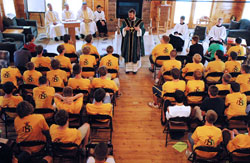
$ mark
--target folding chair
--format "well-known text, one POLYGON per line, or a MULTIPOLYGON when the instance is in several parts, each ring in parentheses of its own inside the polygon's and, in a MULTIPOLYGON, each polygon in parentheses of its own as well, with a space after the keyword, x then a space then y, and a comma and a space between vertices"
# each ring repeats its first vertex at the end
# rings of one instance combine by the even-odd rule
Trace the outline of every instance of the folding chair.
POLYGON ((185 66, 187 56, 182 55, 178 55, 177 57, 176 55, 176 60, 178 60, 182 63, 182 67, 184 67, 184 64, 185 66))
POLYGON ((2 121, 4 122, 5 128, 5 137, 8 138, 8 126, 10 126, 14 127, 14 121, 15 117, 13 117, 13 118, 8 115, 7 113, 13 114, 15 113, 16 115, 16 108, 15 108, 5 107, 7 108, 2 108, 1 115, 2 115, 3 113, 3 117, 1 116, 2 121))
POLYGON ((238 72, 232 72, 229 74, 233 77, 231 78, 235 78, 242 73, 238 72))
POLYGON ((105 131, 108 130, 109 132, 109 136, 108 140, 103 139, 103 134, 102 137, 93 136, 93 134, 90 135, 90 141, 93 142, 100 142, 104 141, 107 142, 112 143, 112 136, 113 128, 112 117, 108 115, 102 115, 98 114, 96 115, 92 115, 88 114, 88 121, 90 125, 91 131, 98 131, 95 133, 101 133, 101 131, 105 131), (106 122, 101 122, 101 120, 109 120, 106 122))
POLYGON ((211 163, 220 162, 222 159, 221 155, 223 151, 223 150, 220 146, 216 147, 206 146, 197 146, 189 157, 188 160, 194 163, 194 162, 211 163), (210 158, 204 158, 196 154, 197 151, 210 152, 217 152, 217 153, 214 157, 210 158))
POLYGON ((43 55, 46 57, 51 57, 52 58, 58 55, 55 53, 44 53, 43 55))
POLYGON ((168 81, 166 79, 166 76, 171 76, 172 78, 171 73, 171 71, 165 71, 162 76, 163 76, 164 81, 168 81))
POLYGON ((247 57, 245 56, 238 56, 236 60, 239 61, 243 61, 243 62, 247 60, 247 57))
POLYGON ((53 142, 52 145, 53 163, 57 158, 58 160, 59 158, 60 162, 64 162, 64 160, 69 160, 73 162, 80 162, 81 158, 81 154, 83 153, 78 145, 74 143, 65 143, 57 142, 53 142))
POLYGON ((173 118, 168 119, 170 120, 166 120, 167 122, 163 131, 165 134, 166 132, 166 141, 165 146, 169 145, 168 144, 168 136, 171 131, 173 133, 178 132, 182 132, 186 133, 185 132, 189 131, 188 120, 189 122, 189 117, 175 117, 173 118))
POLYGON ((250 91, 245 91, 247 92, 243 92, 247 97, 247 104, 250 104, 250 91))
MULTIPOLYGON (((93 72, 94 73, 94 77, 96 72, 95 68, 91 67, 82 67, 82 72, 93 72)), ((89 76, 84 76, 83 74, 83 77, 87 77, 89 76)))
POLYGON ((189 105, 193 107, 194 106, 201 105, 202 102, 204 98, 207 94, 206 92, 191 92, 187 94, 187 97, 193 97, 191 96, 200 97, 203 99, 201 101, 195 102, 191 102, 188 100, 187 99, 188 105, 189 105))
POLYGON ((245 130, 247 130, 247 126, 246 122, 248 121, 248 116, 242 115, 244 116, 237 116, 231 117, 231 118, 227 120, 227 123, 228 127, 226 128, 230 129, 245 130))
POLYGON ((55 111, 49 108, 36 108, 34 111, 35 114, 42 114, 45 118, 46 121, 49 126, 53 124, 54 122, 54 117, 55 111), (48 118, 48 114, 52 114, 52 116, 49 116, 48 118))
POLYGON ((68 73, 71 74, 71 70, 69 68, 61 67, 60 69, 66 72, 67 72, 68 75, 68 73))
POLYGON ((56 93, 62 93, 63 92, 63 88, 61 87, 54 87, 56 93))
POLYGON ((170 57, 168 56, 160 56, 156 57, 154 65, 154 79, 155 79, 157 74, 156 71, 157 70, 159 70, 160 69, 162 65, 160 65, 156 62, 161 61, 165 61, 170 59, 170 57))
POLYGON ((186 81, 186 77, 192 77, 193 76, 193 72, 187 72, 184 77, 184 78, 186 81))
POLYGON ((26 65, 22 66, 17 66, 17 67, 19 70, 22 75, 27 69, 25 66, 26 65))
POLYGON ((40 72, 44 75, 46 75, 47 72, 51 70, 47 67, 36 67, 35 70, 40 72))
MULTIPOLYGON (((86 150, 86 157, 87 159, 90 155, 90 149, 95 149, 96 145, 100 144, 97 142, 91 142, 85 146, 86 150)), ((111 152, 107 155, 113 155, 113 145, 111 143, 107 143, 108 149, 109 149, 111 150, 107 150, 111 152)))
POLYGON ((78 56, 74 53, 65 53, 64 56, 70 58, 72 64, 73 63, 78 63, 78 56))
POLYGON ((23 84, 19 86, 20 91, 21 89, 21 94, 24 95, 25 95, 29 92, 30 93, 32 93, 32 90, 37 87, 37 85, 29 84, 23 84))
POLYGON ((95 54, 89 54, 91 55, 95 57, 95 58, 99 60, 100 59, 99 55, 95 54))
POLYGON ((228 90, 221 90, 218 92, 218 96, 225 99, 225 98, 227 94, 230 94, 230 91, 228 90))
POLYGON ((108 73, 112 74, 116 74, 118 77, 118 70, 116 69, 107 69, 108 73))
POLYGON ((84 101, 83 99, 84 104, 88 103, 90 99, 89 95, 89 91, 87 90, 74 89, 73 92, 74 95, 81 93, 84 94, 84 101))
POLYGON ((194 30, 193 36, 196 35, 200 36, 199 37, 199 41, 202 42, 205 40, 206 36, 207 27, 197 26, 196 26, 194 30))
POLYGON ((83 119, 82 112, 81 110, 79 114, 68 113, 69 115, 69 127, 72 128, 79 128, 83 123, 83 119))
POLYGON ((229 160, 231 163, 236 162, 234 163, 239 162, 244 163, 242 162, 248 163, 250 159, 250 148, 240 148, 242 149, 237 149, 229 153, 229 160), (242 156, 237 155, 239 154, 242 156))
MULTIPOLYGON (((119 59, 120 57, 120 55, 115 53, 114 53, 111 55, 119 59)), ((105 54, 100 57, 102 58, 108 55, 109 54, 105 54)))
POLYGON ((206 85, 207 83, 208 85, 220 83, 222 77, 224 73, 222 72, 210 72, 212 73, 208 73, 205 78, 206 85), (218 77, 221 78, 217 81, 219 82, 208 81, 207 78, 210 77, 218 77))

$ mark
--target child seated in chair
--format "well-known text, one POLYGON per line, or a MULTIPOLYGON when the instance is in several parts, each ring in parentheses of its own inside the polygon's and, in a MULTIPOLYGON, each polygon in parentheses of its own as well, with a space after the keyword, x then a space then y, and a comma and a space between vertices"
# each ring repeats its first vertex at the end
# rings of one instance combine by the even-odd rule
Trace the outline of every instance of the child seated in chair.
MULTIPOLYGON (((195 54, 198 54, 203 57, 204 52, 203 47, 200 43, 199 45, 199 36, 195 35, 192 37, 192 44, 189 49, 188 51, 187 49, 188 54, 187 55, 187 63, 191 63, 193 62, 193 58, 195 54)), ((203 61, 202 63, 204 63, 203 61)))
POLYGON ((231 83, 231 93, 226 96, 225 102, 225 106, 227 107, 224 114, 226 115, 228 119, 229 119, 235 116, 242 116, 246 115, 247 102, 247 98, 246 95, 240 92, 240 85, 237 83, 231 83))
POLYGON ((237 76, 236 81, 236 82, 240 84, 242 94, 244 92, 250 91, 250 66, 246 64, 245 64, 241 66, 241 74, 237 76))
POLYGON ((50 68, 51 66, 51 59, 49 57, 45 57, 43 56, 44 52, 43 46, 42 45, 38 45, 35 47, 37 54, 37 56, 36 57, 32 57, 31 59, 31 63, 32 62, 34 63, 36 68, 39 67, 45 67, 50 68))
POLYGON ((93 38, 91 34, 90 34, 85 37, 86 45, 85 43, 82 47, 83 50, 83 48, 88 46, 90 49, 90 50, 89 54, 92 55, 97 56, 96 61, 99 61, 100 57, 100 53, 99 55, 97 48, 92 44, 94 42, 92 40, 93 38))
POLYGON ((74 143, 80 146, 82 143, 84 149, 85 147, 88 143, 90 132, 90 125, 87 123, 85 123, 80 127, 78 129, 74 128, 69 128, 69 116, 66 110, 59 110, 55 115, 55 120, 56 124, 51 125, 49 131, 51 136, 52 142, 69 143, 74 143))
POLYGON ((17 68, 13 66, 9 66, 8 68, 2 68, 1 71, 1 84, 3 84, 9 81, 10 82, 12 82, 17 89, 19 84, 21 84, 17 81, 22 79, 22 76, 18 68, 17 68))
POLYGON ((28 62, 26 65, 27 69, 24 73, 23 76, 23 80, 25 84, 32 84, 38 86, 39 84, 39 79, 42 75, 42 73, 38 71, 35 70, 35 67, 33 62, 28 62))
POLYGON ((69 54, 73 53, 77 53, 76 52, 74 45, 70 44, 70 35, 69 34, 65 34, 63 38, 64 43, 60 44, 63 45, 65 49, 65 53, 69 54))
POLYGON ((231 47, 230 47, 227 53, 229 56, 231 53, 232 52, 236 52, 238 56, 245 56, 246 55, 246 51, 245 46, 244 48, 241 44, 242 42, 242 38, 238 37, 238 39, 237 37, 235 41, 236 45, 231 47))
POLYGON ((205 55, 207 56, 205 58, 209 60, 209 61, 213 61, 215 57, 215 53, 219 50, 221 50, 224 54, 224 48, 222 44, 218 43, 215 43, 215 42, 211 44, 208 49, 205 55))
POLYGON ((230 60, 226 61, 225 64, 225 73, 227 73, 240 72, 241 68, 241 62, 237 61, 237 53, 233 51, 233 52, 230 53, 230 60))
POLYGON ((222 77, 222 84, 216 84, 216 86, 218 89, 218 91, 222 91, 226 90, 230 91, 231 89, 231 85, 230 84, 231 78, 232 78, 230 74, 225 73, 222 77))

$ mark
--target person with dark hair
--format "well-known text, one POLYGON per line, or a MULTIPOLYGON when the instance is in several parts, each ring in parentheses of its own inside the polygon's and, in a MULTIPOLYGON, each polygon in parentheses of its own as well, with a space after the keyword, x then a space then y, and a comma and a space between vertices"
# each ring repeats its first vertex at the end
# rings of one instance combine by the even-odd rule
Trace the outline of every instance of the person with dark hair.
POLYGON ((8 68, 2 68, 1 71, 1 84, 3 84, 9 81, 13 83, 14 84, 17 89, 18 87, 18 79, 22 79, 22 76, 19 70, 17 70, 19 69, 13 66, 9 66, 8 68))
POLYGON ((87 6, 87 2, 82 2, 82 4, 81 8, 77 13, 77 20, 79 20, 81 21, 80 26, 80 34, 82 39, 84 39, 85 36, 89 34, 93 35, 93 37, 96 37, 97 27, 96 28, 96 23, 94 21, 95 19, 93 11, 88 7, 87 6))
MULTIPOLYGON (((160 44, 156 45, 152 51, 150 56, 149 57, 150 62, 151 64, 151 68, 150 66, 149 71, 154 72, 153 66, 154 68, 155 61, 158 56, 170 56, 170 52, 174 49, 173 48, 172 44, 169 43, 170 39, 169 36, 163 35, 160 41, 160 44)), ((158 65, 162 65, 163 63, 162 59, 161 61, 160 59, 157 63, 158 65)))
POLYGON ((36 57, 32 57, 31 60, 31 62, 33 62, 36 68, 39 67, 45 67, 50 68, 50 64, 51 60, 49 57, 45 57, 43 56, 44 52, 43 46, 42 45, 38 45, 35 47, 37 54, 37 56, 36 57))
MULTIPOLYGON (((15 118, 14 123, 15 128, 17 135, 16 142, 19 143, 25 141, 42 141, 46 142, 46 138, 44 134, 45 132, 49 130, 49 128, 47 124, 43 115, 39 114, 33 114, 34 109, 32 105, 28 102, 26 101, 21 101, 17 106, 17 112, 18 116, 15 118)), ((42 146, 28 147, 21 147, 21 150, 28 150, 33 152, 31 153, 35 153, 40 151, 44 146, 45 145, 40 145, 42 146)))
POLYGON ((31 59, 32 58, 31 53, 27 48, 24 47, 20 49, 15 51, 13 55, 14 55, 14 65, 17 67, 24 67, 31 59))
POLYGON ((68 79, 67 78, 67 73, 65 71, 61 70, 60 69, 60 64, 59 60, 55 59, 54 58, 51 62, 51 66, 52 70, 48 71, 47 74, 47 78, 49 82, 51 87, 64 87, 64 83, 66 83, 68 79))
POLYGON ((240 85, 237 83, 233 82, 232 84, 231 82, 231 93, 226 96, 225 103, 226 107, 227 107, 224 114, 226 115, 229 120, 232 117, 237 116, 246 115, 247 102, 247 98, 246 95, 240 92, 240 85))
POLYGON ((90 125, 87 123, 85 123, 77 129, 75 128, 69 128, 69 116, 66 110, 59 110, 55 115, 54 119, 55 119, 56 124, 51 125, 49 131, 51 136, 52 142, 70 143, 74 143, 80 146, 82 143, 83 141, 83 150, 85 147, 88 143, 90 132, 90 125))
POLYGON ((235 42, 236 44, 237 45, 230 47, 227 53, 229 56, 231 53, 232 52, 236 52, 238 56, 245 56, 246 54, 246 48, 245 47, 241 45, 242 41, 242 39, 243 38, 240 37, 236 38, 235 42))
POLYGON ((63 38, 64 43, 60 44, 63 45, 65 49, 65 53, 69 54, 76 53, 75 46, 71 44, 71 40, 69 39, 71 39, 69 34, 65 34, 63 38))
POLYGON ((73 89, 71 87, 67 86, 63 88, 63 95, 61 95, 57 93, 56 92, 54 100, 55 102, 56 108, 60 110, 60 109, 64 109, 65 110, 69 113, 76 114, 80 114, 83 104, 83 99, 84 95, 82 93, 76 94, 77 95, 73 96, 73 89))
MULTIPOLYGON (((241 66, 241 74, 237 76, 236 80, 235 81, 240 84, 240 89, 242 93, 248 91, 250 91, 250 66, 246 64, 245 64, 241 66)), ((250 100, 249 98, 248 100, 250 100)))
POLYGON ((210 61, 214 60, 215 56, 215 53, 219 50, 223 52, 224 54, 224 48, 222 44, 217 43, 213 42, 214 43, 210 44, 208 49, 205 55, 206 55, 205 58, 210 61))
MULTIPOLYGON (((86 46, 82 48, 82 54, 84 54, 80 56, 79 63, 81 65, 82 69, 83 67, 94 68, 97 63, 96 58, 92 55, 90 53, 90 47, 88 46, 86 46)), ((95 74, 95 72, 91 71, 87 71, 85 72, 86 71, 82 72, 82 76, 85 78, 93 77, 95 74)))
POLYGON ((31 84, 39 86, 37 85, 39 85, 39 81, 38 81, 39 79, 42 75, 42 73, 38 71, 35 70, 35 67, 33 62, 28 62, 26 65, 27 69, 24 73, 23 76, 23 80, 25 84, 31 84))
POLYGON ((168 106, 166 113, 166 119, 169 120, 170 118, 179 117, 189 117, 191 113, 191 108, 190 106, 186 106, 183 104, 185 99, 185 95, 184 92, 180 91, 181 90, 176 90, 174 94, 174 96, 176 103, 174 106, 168 106))
MULTIPOLYGON (((218 116, 215 111, 211 110, 208 110, 206 114, 205 119, 206 121, 204 126, 200 126, 196 128, 193 134, 188 134, 188 148, 186 152, 186 155, 190 155, 191 153, 196 147, 201 146, 216 147, 223 141, 222 132, 218 127, 214 126, 214 124, 216 121, 218 117, 218 116)), ((205 152, 197 150, 196 153, 199 156, 205 158, 211 158, 213 157, 218 153, 214 152, 205 152)))
MULTIPOLYGON (((205 76, 207 76, 207 74, 214 72, 224 72, 225 70, 225 63, 221 60, 223 56, 223 52, 221 50, 217 50, 215 54, 215 61, 212 61, 208 63, 206 68, 205 69, 205 76)), ((207 77, 207 81, 212 82, 218 82, 220 79, 220 77, 207 77)))
POLYGON ((210 44, 214 43, 218 43, 222 45, 223 44, 225 40, 227 35, 226 30, 226 29, 223 25, 222 27, 223 19, 224 18, 218 18, 217 24, 210 29, 208 36, 210 43, 210 44))
POLYGON ((74 64, 73 68, 73 72, 74 78, 69 78, 68 85, 69 86, 73 89, 86 90, 90 91, 91 87, 91 84, 89 79, 83 79, 81 73, 82 75, 82 69, 80 65, 81 64, 75 63, 77 64, 74 64))
POLYGON ((238 60, 237 62, 237 53, 233 51, 230 53, 230 58, 229 60, 225 62, 225 73, 240 72, 241 68, 241 64, 238 60))
POLYGON ((170 42, 177 51, 180 52, 184 49, 183 48, 185 40, 188 36, 188 27, 186 23, 185 25, 185 16, 181 16, 180 19, 180 23, 177 23, 174 28, 172 34, 168 35, 170 36, 170 42))
POLYGON ((108 33, 106 21, 104 11, 102 11, 102 7, 101 5, 97 5, 96 9, 98 9, 94 12, 95 20, 98 30, 99 34, 102 38, 103 36, 107 37, 107 33, 108 33))
MULTIPOLYGON (((3 90, 5 94, 3 95, 5 96, 0 96, 0 111, 1 109, 1 108, 8 107, 14 108, 22 101, 23 101, 22 95, 21 97, 20 95, 14 96, 13 93, 14 92, 16 88, 14 84, 11 82, 5 82, 7 83, 3 84, 3 90)), ((11 117, 16 117, 16 113, 11 113, 7 112, 7 114, 11 117)))
POLYGON ((45 20, 46 32, 49 38, 53 38, 56 40, 54 41, 59 41, 57 37, 60 37, 61 41, 63 38, 64 33, 65 35, 65 30, 64 26, 60 21, 58 13, 55 10, 54 12, 51 4, 52 3, 49 3, 47 4, 48 10, 45 14, 45 20))
POLYGON ((219 91, 227 90, 230 91, 231 90, 231 86, 230 83, 232 79, 232 76, 230 74, 226 73, 222 76, 222 84, 216 84, 216 88, 217 87, 219 91))
POLYGON ((25 48, 31 52, 32 53, 36 52, 36 48, 35 50, 36 45, 34 43, 35 39, 34 35, 30 34, 28 34, 27 37, 26 43, 24 44, 24 48, 25 48))
POLYGON ((144 43, 143 38, 145 31, 144 24, 142 20, 142 19, 136 17, 136 12, 133 8, 128 11, 128 18, 124 19, 120 28, 121 33, 122 35, 122 39, 121 54, 125 61, 125 69, 126 73, 133 72, 135 75, 141 66, 141 56, 145 56, 144 49, 144 43))
POLYGON ((190 80, 194 79, 194 76, 185 76, 186 74, 190 72, 195 72, 193 71, 198 70, 202 72, 203 74, 204 70, 204 65, 201 63, 202 59, 201 55, 197 53, 197 55, 196 53, 193 57, 193 62, 191 63, 187 63, 183 69, 182 67, 182 75, 184 79, 185 77, 185 80, 190 80))
POLYGON ((60 68, 67 68, 71 71, 69 72, 67 72, 67 77, 69 77, 72 71, 72 65, 70 59, 70 58, 64 56, 65 50, 65 49, 64 45, 59 45, 57 46, 57 50, 59 54, 59 55, 54 57, 54 59, 57 59, 60 63, 60 68))
POLYGON ((86 44, 82 45, 82 50, 83 48, 88 46, 90 49, 89 55, 90 54, 91 55, 98 56, 98 58, 96 58, 96 61, 99 61, 100 57, 100 55, 97 49, 92 43, 93 43, 92 38, 93 38, 92 35, 90 35, 90 34, 85 37, 86 44))
MULTIPOLYGON (((55 93, 55 89, 52 87, 50 87, 47 78, 45 76, 41 76, 39 79, 39 87, 34 88, 33 91, 33 98, 35 102, 36 109, 43 108, 48 108, 54 110, 53 105, 53 100, 55 93)), ((52 113, 51 115, 53 115, 52 113)))
MULTIPOLYGON (((192 44, 187 51, 188 55, 187 53, 187 63, 192 63, 193 59, 192 61, 194 55, 196 54, 200 54, 200 55, 203 59, 204 50, 203 46, 200 44, 199 43, 199 36, 195 35, 192 37, 192 44)), ((204 60, 202 63, 204 64, 204 60)))
POLYGON ((91 156, 87 159, 87 163, 98 163, 96 162, 101 163, 115 163, 114 157, 110 155, 108 155, 108 145, 103 142, 100 142, 100 143, 96 145, 94 152, 94 156, 95 157, 91 156))

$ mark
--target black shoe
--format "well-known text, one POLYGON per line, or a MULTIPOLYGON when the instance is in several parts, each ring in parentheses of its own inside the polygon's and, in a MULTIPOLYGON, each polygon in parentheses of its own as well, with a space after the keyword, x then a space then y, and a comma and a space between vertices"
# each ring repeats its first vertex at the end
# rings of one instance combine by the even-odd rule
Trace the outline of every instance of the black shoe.
POLYGON ((129 71, 126 71, 126 74, 129 74, 129 71))
POLYGON ((54 39, 55 41, 59 41, 59 40, 56 36, 54 39))
POLYGON ((96 32, 94 35, 93 33, 93 37, 96 38, 96 32))
POLYGON ((75 36, 76 40, 80 40, 79 36, 77 35, 75 36))
POLYGON ((60 36, 60 40, 63 40, 63 36, 60 36))
POLYGON ((138 72, 133 72, 134 75, 138 74, 136 73, 138 72))
POLYGON ((80 35, 83 40, 85 37, 85 35, 81 34, 80 35))
POLYGON ((108 35, 106 34, 104 34, 104 37, 108 37, 108 35))
POLYGON ((153 73, 154 72, 154 68, 153 70, 150 66, 149 69, 149 71, 153 73))

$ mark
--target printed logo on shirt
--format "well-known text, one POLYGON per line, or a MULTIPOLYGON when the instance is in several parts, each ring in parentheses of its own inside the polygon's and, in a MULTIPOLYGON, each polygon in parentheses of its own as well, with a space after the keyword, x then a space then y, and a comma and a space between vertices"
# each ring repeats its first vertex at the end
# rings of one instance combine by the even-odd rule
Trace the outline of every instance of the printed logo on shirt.
POLYGON ((213 139, 212 140, 212 136, 209 136, 208 139, 205 140, 205 145, 209 146, 213 146, 215 143, 213 139))
POLYGON ((32 131, 32 127, 29 123, 31 122, 26 122, 24 128, 23 126, 23 131, 24 133, 28 133, 32 131))
POLYGON ((59 77, 56 75, 52 78, 53 82, 59 82, 59 77))
POLYGON ((46 99, 47 98, 47 94, 44 92, 43 92, 39 95, 39 99, 46 99))
POLYGON ((239 98, 236 103, 237 105, 242 106, 244 105, 244 100, 241 98, 239 98))
POLYGON ((108 66, 112 66, 112 64, 111 60, 107 60, 109 61, 105 64, 108 66))
POLYGON ((89 62, 86 58, 83 63, 84 65, 88 65, 89 63, 89 62))
POLYGON ((239 50, 238 53, 239 56, 241 56, 241 50, 239 50))
POLYGON ((5 71, 7 72, 3 75, 4 77, 5 78, 9 78, 10 76, 10 75, 9 71, 5 71))
POLYGON ((28 82, 33 82, 34 81, 31 75, 29 75, 28 79, 27 77, 28 82))
POLYGON ((166 48, 162 51, 165 53, 169 53, 169 52, 168 48, 166 48))
POLYGON ((236 65, 234 68, 234 72, 239 72, 239 69, 236 65))
POLYGON ((39 63, 39 67, 43 67, 41 63, 39 63))
POLYGON ((196 87, 196 92, 200 92, 201 91, 199 87, 196 87))
POLYGON ((248 82, 250 85, 250 78, 248 78, 248 82))

